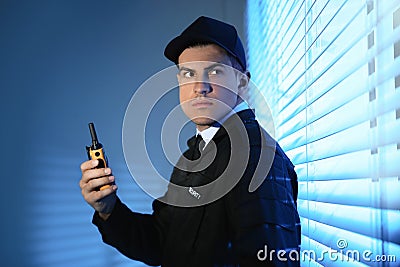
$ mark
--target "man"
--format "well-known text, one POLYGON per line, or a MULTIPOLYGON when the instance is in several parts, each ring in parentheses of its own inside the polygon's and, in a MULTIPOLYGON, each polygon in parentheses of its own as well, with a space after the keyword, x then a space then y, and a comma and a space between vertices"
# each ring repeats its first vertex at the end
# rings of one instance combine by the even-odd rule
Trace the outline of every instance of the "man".
POLYGON ((98 163, 94 160, 85 162, 81 165, 82 177, 80 184, 84 198, 96 210, 92 221, 98 228, 105 243, 113 246, 126 256, 150 265, 156 265, 177 267, 184 266, 299 266, 298 255, 300 240, 300 224, 296 206, 297 192, 297 177, 292 164, 279 146, 259 125, 252 111, 243 99, 248 86, 250 75, 246 68, 245 51, 234 27, 220 21, 201 16, 167 45, 164 55, 177 65, 181 107, 187 116, 196 124, 197 134, 188 141, 189 146, 174 168, 166 194, 153 202, 153 214, 141 214, 130 211, 116 195, 117 185, 99 191, 98 187, 115 182, 110 169, 94 169, 98 163))

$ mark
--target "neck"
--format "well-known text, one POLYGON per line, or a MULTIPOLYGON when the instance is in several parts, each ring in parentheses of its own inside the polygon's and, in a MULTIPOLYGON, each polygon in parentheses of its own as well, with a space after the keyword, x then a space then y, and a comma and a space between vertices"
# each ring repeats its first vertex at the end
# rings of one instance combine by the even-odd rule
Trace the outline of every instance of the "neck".
POLYGON ((202 131, 210 127, 210 125, 196 125, 196 128, 200 131, 202 131))
POLYGON ((240 97, 238 97, 235 107, 241 103, 245 101, 240 97))

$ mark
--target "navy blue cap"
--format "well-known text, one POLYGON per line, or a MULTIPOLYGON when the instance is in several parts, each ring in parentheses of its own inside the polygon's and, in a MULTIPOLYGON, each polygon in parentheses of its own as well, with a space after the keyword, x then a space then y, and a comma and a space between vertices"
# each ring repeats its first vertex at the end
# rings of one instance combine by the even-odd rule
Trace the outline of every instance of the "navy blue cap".
POLYGON ((212 18, 201 16, 190 25, 178 36, 169 42, 164 51, 164 55, 170 60, 176 64, 178 64, 178 59, 181 53, 187 48, 198 43, 214 43, 225 49, 230 54, 236 58, 245 71, 246 69, 246 58, 244 49, 241 41, 234 26, 212 18))

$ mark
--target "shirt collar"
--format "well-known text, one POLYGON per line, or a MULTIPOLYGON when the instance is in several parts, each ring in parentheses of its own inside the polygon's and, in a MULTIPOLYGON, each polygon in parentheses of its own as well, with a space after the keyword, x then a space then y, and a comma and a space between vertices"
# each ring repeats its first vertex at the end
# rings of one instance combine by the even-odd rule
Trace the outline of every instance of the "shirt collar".
POLYGON ((196 136, 200 134, 203 139, 204 140, 206 144, 211 140, 219 129, 219 127, 211 126, 210 127, 202 131, 198 131, 200 130, 196 129, 196 136))

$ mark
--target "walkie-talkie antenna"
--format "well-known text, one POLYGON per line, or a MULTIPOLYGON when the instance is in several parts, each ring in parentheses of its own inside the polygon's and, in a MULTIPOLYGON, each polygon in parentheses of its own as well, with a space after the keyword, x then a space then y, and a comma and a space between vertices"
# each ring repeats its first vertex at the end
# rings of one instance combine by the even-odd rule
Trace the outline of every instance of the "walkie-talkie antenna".
POLYGON ((92 149, 98 149, 102 147, 100 146, 99 145, 99 141, 98 143, 97 135, 95 130, 94 123, 89 123, 89 128, 92 140, 92 149))

